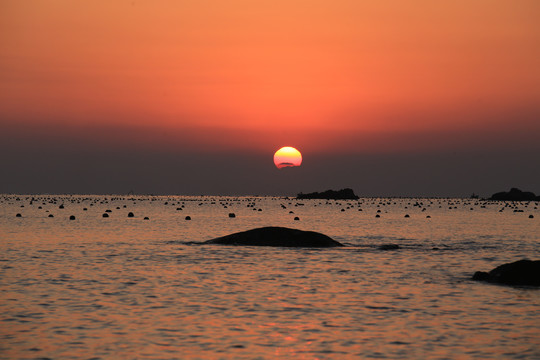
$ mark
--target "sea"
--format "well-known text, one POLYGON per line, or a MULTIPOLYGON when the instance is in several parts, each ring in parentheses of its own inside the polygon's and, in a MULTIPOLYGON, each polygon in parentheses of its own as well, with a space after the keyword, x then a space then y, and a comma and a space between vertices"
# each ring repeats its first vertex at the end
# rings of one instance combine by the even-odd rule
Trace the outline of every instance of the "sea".
POLYGON ((300 200, 282 197, 71 195, 0 195, 0 359, 540 359, 540 288, 495 285, 470 280, 475 271, 488 271, 504 263, 525 259, 540 260, 540 211, 538 202, 500 202, 477 199, 431 198, 361 198, 357 200, 300 200), (338 248, 302 248, 258 247, 196 244, 216 237, 263 226, 278 226, 321 232, 347 246, 338 248))

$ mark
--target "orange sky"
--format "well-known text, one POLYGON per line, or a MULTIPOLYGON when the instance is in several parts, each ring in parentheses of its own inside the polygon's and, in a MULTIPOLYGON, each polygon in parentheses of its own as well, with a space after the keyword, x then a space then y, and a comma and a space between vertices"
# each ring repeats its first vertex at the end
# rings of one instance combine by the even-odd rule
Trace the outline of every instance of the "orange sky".
POLYGON ((36 124, 53 133, 60 126, 90 128, 156 129, 172 133, 195 148, 219 147, 272 151, 287 144, 315 152, 330 148, 346 151, 368 151, 391 145, 367 140, 391 138, 393 151, 414 149, 411 139, 438 137, 425 143, 427 148, 459 146, 459 142, 442 141, 445 134, 496 134, 540 135, 540 2, 536 0, 435 1, 281 0, 266 1, 236 0, 148 1, 32 1, 4 0, 0 5, 0 125, 36 124))

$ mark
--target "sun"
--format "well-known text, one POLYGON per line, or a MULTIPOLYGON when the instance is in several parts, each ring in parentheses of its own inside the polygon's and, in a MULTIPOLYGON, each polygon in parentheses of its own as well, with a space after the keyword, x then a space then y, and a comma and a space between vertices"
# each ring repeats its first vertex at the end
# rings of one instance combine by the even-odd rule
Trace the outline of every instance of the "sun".
POLYGON ((302 156, 300 152, 294 147, 287 146, 281 148, 275 152, 274 157, 274 162, 275 166, 279 169, 286 167, 293 167, 300 166, 302 162, 302 156))

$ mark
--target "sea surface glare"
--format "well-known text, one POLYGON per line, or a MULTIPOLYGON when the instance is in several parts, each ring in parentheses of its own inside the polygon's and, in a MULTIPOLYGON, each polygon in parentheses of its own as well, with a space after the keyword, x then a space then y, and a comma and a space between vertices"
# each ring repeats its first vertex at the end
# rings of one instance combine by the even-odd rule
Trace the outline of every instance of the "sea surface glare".
POLYGON ((15 359, 427 359, 540 359, 540 289, 493 285, 469 280, 475 271, 488 271, 501 264, 525 258, 540 259, 540 212, 538 202, 508 203, 466 199, 430 199, 366 198, 355 201, 301 200, 263 197, 97 196, 28 196, 0 195, 0 359, 15 359), (191 244, 236 232, 264 226, 281 226, 321 232, 349 246, 330 249, 251 247, 191 244), (383 251, 378 246, 397 243, 399 249, 383 251))

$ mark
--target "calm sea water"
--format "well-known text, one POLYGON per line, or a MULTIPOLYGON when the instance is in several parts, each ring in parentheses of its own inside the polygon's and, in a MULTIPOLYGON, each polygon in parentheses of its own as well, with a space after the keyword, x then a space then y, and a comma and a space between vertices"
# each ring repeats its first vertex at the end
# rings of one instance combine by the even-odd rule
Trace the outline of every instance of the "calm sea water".
POLYGON ((540 211, 536 202, 510 204, 457 199, 362 199, 354 201, 295 200, 280 198, 53 196, 21 196, 1 196, 0 201, 0 358, 5 359, 198 359, 363 359, 367 358, 446 359, 540 359, 540 290, 493 285, 469 281, 475 270, 487 271, 500 264, 525 258, 540 259, 540 211), (186 244, 261 226, 283 226, 322 232, 350 246, 330 249, 303 249, 186 244), (384 251, 378 249, 381 244, 399 244, 400 250, 384 251))

